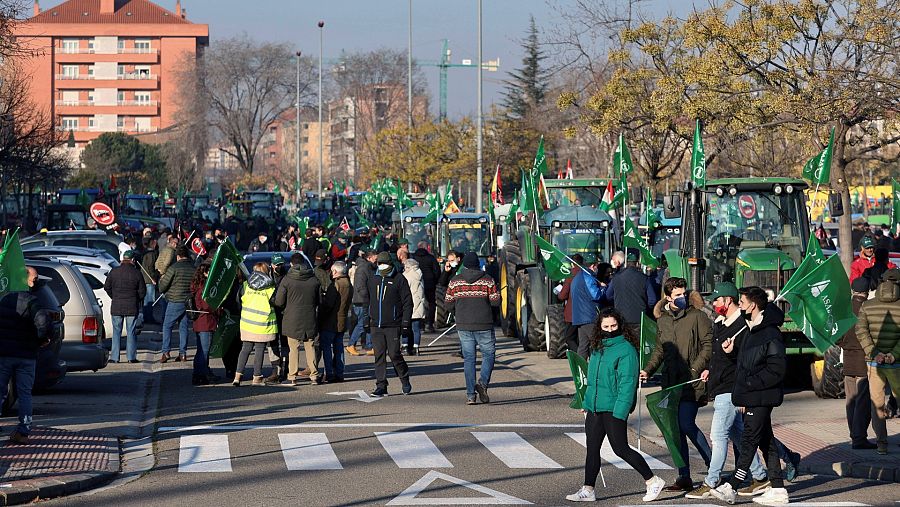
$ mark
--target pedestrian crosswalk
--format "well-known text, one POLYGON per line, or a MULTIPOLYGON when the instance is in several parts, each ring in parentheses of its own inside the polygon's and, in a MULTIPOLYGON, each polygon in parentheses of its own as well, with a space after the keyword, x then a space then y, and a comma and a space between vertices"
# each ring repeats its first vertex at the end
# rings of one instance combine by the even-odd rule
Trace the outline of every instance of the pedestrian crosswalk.
MULTIPOLYGON (((392 463, 399 469, 429 469, 454 468, 453 464, 426 431, 392 431, 371 433, 392 463)), ((565 467, 516 432, 506 431, 471 431, 470 435, 476 448, 484 449, 491 456, 510 469, 560 469, 565 467)), ((311 471, 340 470, 344 467, 327 434, 319 432, 284 432, 276 435, 287 471, 311 471)), ((182 435, 179 440, 178 472, 193 473, 233 472, 229 432, 212 434, 182 435)), ((601 451, 602 460, 618 468, 623 469, 631 467, 614 454, 609 444, 605 443, 601 451)), ((669 465, 643 452, 639 451, 652 469, 662 470, 671 469, 669 465)), ((585 442, 584 433, 565 433, 569 438, 583 447, 585 442)), ((565 449, 566 454, 582 456, 583 451, 573 445, 565 449)))

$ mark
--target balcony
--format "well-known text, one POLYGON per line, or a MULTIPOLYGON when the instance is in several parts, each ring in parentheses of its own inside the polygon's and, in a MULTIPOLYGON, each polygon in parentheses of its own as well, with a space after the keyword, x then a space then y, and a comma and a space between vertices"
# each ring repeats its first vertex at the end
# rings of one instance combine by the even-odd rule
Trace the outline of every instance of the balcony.
POLYGON ((124 48, 118 49, 114 52, 98 52, 94 49, 82 48, 67 48, 57 47, 54 54, 56 61, 63 63, 80 63, 113 62, 128 64, 153 64, 159 62, 159 48, 124 48))
POLYGON ((85 100, 71 101, 59 100, 55 102, 56 110, 56 114, 71 116, 87 116, 97 114, 113 114, 129 116, 152 116, 158 114, 159 109, 159 105, 157 101, 139 101, 133 100, 117 101, 116 105, 98 103, 94 101, 85 100))
POLYGON ((92 75, 72 75, 56 74, 56 89, 90 89, 98 87, 97 81, 102 81, 104 85, 113 85, 117 88, 122 89, 153 90, 157 88, 159 77, 153 74, 139 73, 126 73, 111 77, 100 77, 92 75), (116 81, 120 81, 117 83, 111 83, 116 81))

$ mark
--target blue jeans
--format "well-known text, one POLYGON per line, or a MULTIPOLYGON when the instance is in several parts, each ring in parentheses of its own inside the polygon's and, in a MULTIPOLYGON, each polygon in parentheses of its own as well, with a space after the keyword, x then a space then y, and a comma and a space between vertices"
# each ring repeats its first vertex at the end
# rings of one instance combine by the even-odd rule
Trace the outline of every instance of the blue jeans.
POLYGON ((414 319, 411 324, 414 340, 415 347, 420 345, 422 330, 422 319, 414 319))
MULTIPOLYGON (((734 449, 736 461, 739 453, 739 446, 743 430, 743 418, 731 401, 731 393, 724 393, 716 396, 714 400, 714 413, 711 426, 712 453, 705 482, 709 487, 713 488, 717 485, 728 454, 728 442, 730 438, 734 449)), ((760 461, 758 455, 755 455, 750 468, 752 475, 755 479, 763 479, 766 475, 766 470, 760 461)))
POLYGON ((36 360, 11 357, 0 357, 0 403, 6 400, 8 383, 11 377, 15 375, 16 389, 18 397, 18 423, 17 432, 26 436, 30 434, 32 422, 32 390, 35 380, 36 360))
POLYGON ((209 360, 208 356, 213 334, 212 332, 197 332, 197 348, 193 363, 193 375, 205 376, 211 373, 209 366, 209 360))
POLYGON ((176 323, 179 324, 179 355, 187 356, 187 344, 189 329, 189 321, 186 315, 186 303, 182 302, 168 302, 166 309, 162 330, 162 352, 167 353, 170 351, 172 331, 176 323))
POLYGON ((112 315, 112 325, 111 350, 110 361, 118 362, 120 359, 120 340, 122 333, 123 324, 125 325, 126 337, 126 359, 129 361, 136 359, 136 337, 135 332, 137 316, 122 316, 112 315))
POLYGON ((464 371, 467 397, 472 399, 475 395, 476 373, 475 369, 476 357, 476 345, 481 349, 482 357, 480 384, 485 387, 489 385, 491 375, 495 360, 495 338, 494 329, 479 331, 467 331, 459 330, 458 334, 462 349, 464 365, 464 371))
POLYGON ((324 330, 320 330, 320 348, 322 355, 326 376, 329 381, 335 377, 343 377, 344 373, 344 365, 343 332, 339 332, 324 330))
POLYGON ((689 454, 687 444, 689 438, 700 454, 704 462, 708 465, 710 462, 712 452, 705 436, 696 423, 696 418, 699 407, 697 402, 692 401, 680 400, 678 415, 680 434, 680 450, 687 466, 679 468, 678 473, 679 477, 690 477, 690 465, 689 454))
POLYGON ((153 305, 156 300, 157 295, 156 290, 156 284, 145 284, 146 292, 143 304, 143 308, 144 322, 153 322, 155 321, 153 309, 153 305))
MULTIPOLYGON (((368 317, 368 305, 352 305, 353 312, 356 317, 356 324, 350 335, 349 345, 354 347, 360 342, 361 336, 364 332, 364 324, 368 317)), ((371 333, 367 334, 366 333, 365 348, 370 349, 372 348, 372 340, 371 333)))

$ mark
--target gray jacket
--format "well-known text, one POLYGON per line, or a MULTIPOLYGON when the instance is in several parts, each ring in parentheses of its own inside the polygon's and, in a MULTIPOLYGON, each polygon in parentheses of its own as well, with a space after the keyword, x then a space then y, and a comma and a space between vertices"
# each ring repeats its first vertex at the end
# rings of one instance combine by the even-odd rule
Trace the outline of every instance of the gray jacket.
POLYGON ((356 261, 357 265, 353 280, 353 286, 352 305, 367 305, 369 302, 368 281, 374 273, 374 265, 361 257, 356 261))

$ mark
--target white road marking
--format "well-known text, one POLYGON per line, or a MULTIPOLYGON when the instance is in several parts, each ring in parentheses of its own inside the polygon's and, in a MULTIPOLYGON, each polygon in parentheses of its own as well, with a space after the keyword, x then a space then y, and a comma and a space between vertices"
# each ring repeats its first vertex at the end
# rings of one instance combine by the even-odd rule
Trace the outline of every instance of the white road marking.
POLYGON ((450 462, 423 431, 415 431, 411 432, 375 432, 376 436, 383 447, 395 462, 399 468, 449 468, 454 466, 450 462))
POLYGON ((232 472, 228 435, 214 434, 212 435, 185 435, 180 438, 179 461, 179 472, 232 472))
MULTIPOLYGON (((809 502, 789 503, 793 507, 870 507, 869 504, 845 501, 836 501, 834 502, 809 502)), ((684 504, 672 504, 675 505, 682 505, 694 507, 721 507, 721 504, 693 504, 688 503, 684 504)), ((633 505, 621 505, 618 507, 646 507, 647 504, 635 504, 633 505)))
POLYGON ((540 469, 547 469, 562 468, 564 467, 541 452, 522 438, 521 436, 514 432, 471 432, 475 437, 493 454, 511 468, 540 469))
POLYGON ((366 391, 362 390, 355 390, 357 391, 345 392, 331 392, 326 394, 333 395, 342 396, 349 395, 353 395, 357 397, 352 400, 363 402, 366 403, 370 403, 384 399, 380 397, 373 397, 369 395, 366 391))
POLYGON ((584 424, 507 423, 478 424, 474 423, 418 422, 420 423, 411 422, 407 423, 302 423, 278 425, 206 425, 184 426, 161 426, 157 432, 220 431, 278 430, 313 428, 330 428, 334 429, 351 428, 387 428, 400 429, 423 428, 496 428, 519 429, 584 429, 584 424))
MULTIPOLYGON (((620 469, 630 469, 633 468, 615 454, 608 439, 605 439, 601 448, 601 458, 620 469)), ((637 451, 645 460, 650 468, 654 470, 670 470, 672 467, 650 455, 631 446, 631 448, 637 451)), ((583 433, 565 433, 571 438, 586 448, 586 435, 583 433)))
POLYGON ((321 433, 290 433, 278 435, 284 459, 288 470, 335 470, 343 468, 325 434, 321 433))
POLYGON ((388 503, 389 506, 402 505, 531 505, 531 502, 476 484, 439 472, 432 470, 388 503), (488 496, 482 497, 438 498, 432 497, 416 498, 421 493, 437 479, 446 481, 472 490, 488 496))

